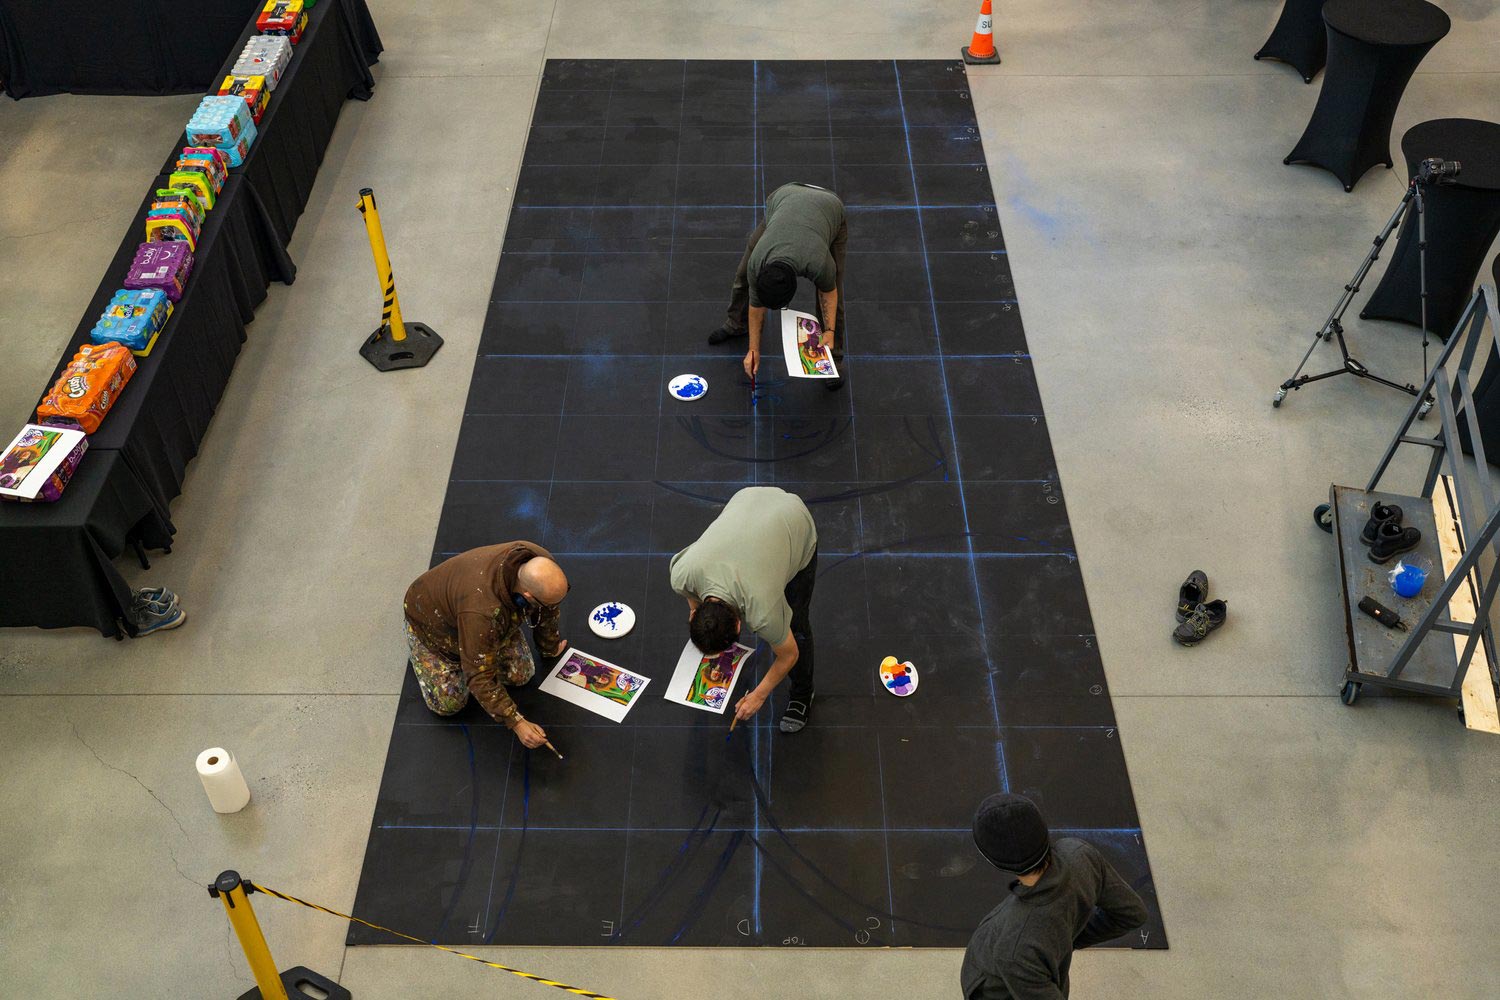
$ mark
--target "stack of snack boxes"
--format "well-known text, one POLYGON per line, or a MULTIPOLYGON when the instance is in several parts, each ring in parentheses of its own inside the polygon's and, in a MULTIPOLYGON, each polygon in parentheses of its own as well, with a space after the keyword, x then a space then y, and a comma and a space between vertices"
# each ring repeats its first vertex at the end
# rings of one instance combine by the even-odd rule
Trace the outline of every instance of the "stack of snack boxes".
POLYGON ((303 0, 268 0, 256 22, 258 30, 264 35, 281 35, 287 37, 294 45, 298 42, 308 23, 308 17, 303 0))
POLYGON ((231 168, 241 165, 257 135, 256 128, 249 106, 243 97, 212 95, 204 98, 188 123, 186 133, 188 144, 195 147, 215 147, 221 152, 231 168))
POLYGON ((170 302, 180 302, 193 262, 193 253, 183 241, 140 243, 129 267, 123 284, 126 289, 137 290, 156 288, 164 292, 170 302))
POLYGON ((102 344, 83 344, 35 411, 41 424, 77 427, 90 434, 94 433, 118 397, 121 390, 137 370, 137 362, 129 349, 115 341, 102 344))
POLYGON ((92 343, 103 344, 114 341, 127 347, 138 357, 148 356, 172 311, 172 304, 160 288, 138 290, 122 289, 116 291, 100 319, 91 330, 90 339, 92 343))
POLYGON ((267 92, 274 91, 292 56, 292 44, 287 37, 279 35, 256 35, 248 40, 232 68, 232 75, 238 77, 260 76, 264 78, 267 92))
POLYGON ((258 75, 245 75, 231 74, 222 81, 218 93, 222 96, 238 96, 244 99, 250 110, 253 122, 259 125, 270 96, 270 90, 267 86, 265 77, 258 75))
POLYGON ((27 502, 50 502, 58 500, 88 447, 86 434, 80 429, 26 424, 0 455, 0 499, 27 502))

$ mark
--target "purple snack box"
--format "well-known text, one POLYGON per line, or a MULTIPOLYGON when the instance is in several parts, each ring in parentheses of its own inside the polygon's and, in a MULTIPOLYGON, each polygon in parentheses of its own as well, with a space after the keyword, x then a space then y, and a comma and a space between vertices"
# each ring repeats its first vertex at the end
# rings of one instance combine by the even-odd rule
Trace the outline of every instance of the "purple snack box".
POLYGON ((27 424, 0 456, 0 500, 27 502, 55 502, 60 498, 88 446, 87 438, 81 430, 76 429, 27 424), (59 437, 63 438, 48 445, 47 439, 59 437), (39 457, 36 452, 40 448, 46 448, 39 457))
POLYGON ((174 304, 180 299, 192 266, 192 252, 185 241, 142 243, 138 248, 122 286, 132 290, 148 289, 161 289, 174 304))

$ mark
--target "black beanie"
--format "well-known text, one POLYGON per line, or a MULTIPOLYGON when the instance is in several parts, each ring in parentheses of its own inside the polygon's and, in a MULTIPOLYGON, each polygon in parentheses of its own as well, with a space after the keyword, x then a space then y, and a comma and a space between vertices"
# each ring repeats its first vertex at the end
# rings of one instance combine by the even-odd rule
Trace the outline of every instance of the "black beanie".
POLYGON ((978 850, 993 865, 1002 871, 1020 874, 1031 871, 1045 859, 1050 848, 1049 829, 1036 805, 1023 796, 1001 793, 989 796, 980 803, 973 820, 973 837, 978 850))
POLYGON ((796 292, 796 274, 790 265, 782 261, 771 261, 765 263, 758 272, 756 280, 757 293, 763 307, 770 309, 780 309, 790 303, 796 292))

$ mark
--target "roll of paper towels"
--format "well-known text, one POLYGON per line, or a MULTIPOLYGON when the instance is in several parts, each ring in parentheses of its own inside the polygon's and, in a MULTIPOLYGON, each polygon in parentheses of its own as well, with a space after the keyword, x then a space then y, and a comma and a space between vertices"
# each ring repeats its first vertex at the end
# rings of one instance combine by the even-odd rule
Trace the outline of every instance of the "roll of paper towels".
POLYGON ((242 809, 250 800, 250 790, 233 755, 225 749, 216 747, 205 750, 198 756, 196 764, 198 774, 213 808, 217 813, 234 813, 242 809))

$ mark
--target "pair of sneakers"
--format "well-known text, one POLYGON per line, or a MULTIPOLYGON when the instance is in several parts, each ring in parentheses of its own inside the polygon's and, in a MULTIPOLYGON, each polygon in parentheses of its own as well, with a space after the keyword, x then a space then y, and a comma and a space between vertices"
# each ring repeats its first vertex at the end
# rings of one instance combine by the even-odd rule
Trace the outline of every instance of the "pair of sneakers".
POLYGON ((1209 587, 1206 575, 1202 570, 1194 570, 1180 587, 1176 613, 1178 625, 1173 632, 1173 639, 1181 645, 1194 646, 1227 622, 1227 601, 1222 599, 1208 600, 1209 587))
POLYGON ((1383 564, 1398 555, 1416 548, 1420 544, 1422 536, 1419 529, 1401 524, 1405 513, 1399 505, 1377 503, 1372 506, 1369 520, 1361 531, 1360 541, 1369 547, 1368 558, 1374 563, 1383 564))
POLYGON ((130 613, 132 622, 136 627, 136 638, 143 637, 154 632, 174 629, 186 622, 186 613, 179 605, 177 595, 166 588, 141 588, 134 593, 130 613))

